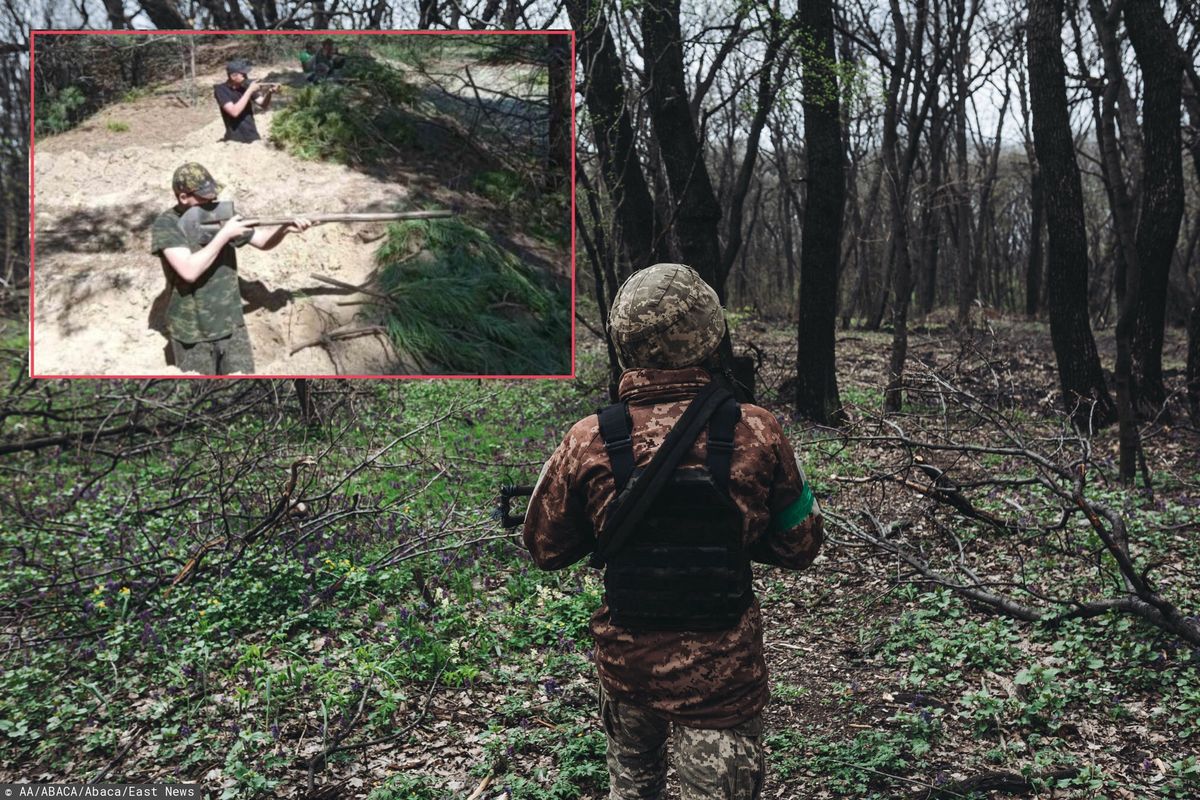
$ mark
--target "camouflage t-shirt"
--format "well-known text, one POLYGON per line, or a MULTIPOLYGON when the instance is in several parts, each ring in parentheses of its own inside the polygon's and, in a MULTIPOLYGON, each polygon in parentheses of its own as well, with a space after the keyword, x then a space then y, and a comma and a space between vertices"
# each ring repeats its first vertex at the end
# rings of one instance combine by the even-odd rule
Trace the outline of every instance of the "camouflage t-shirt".
MULTIPOLYGON (((614 697, 651 708, 678 723, 699 728, 729 728, 758 715, 768 701, 768 687, 760 610, 756 600, 732 629, 706 632, 634 631, 613 625, 607 604, 602 604, 591 619, 599 676, 605 690, 614 697)), ((796 570, 810 565, 823 541, 822 518, 791 447, 774 415, 760 407, 745 403, 735 431, 729 493, 744 515, 743 542, 752 560, 796 570)), ((578 561, 593 550, 595 532, 603 529, 616 486, 595 414, 576 423, 545 465, 527 509, 523 538, 538 566, 557 570, 578 561)), ((696 393, 711 379, 705 370, 695 367, 675 370, 629 369, 621 377, 619 391, 632 416, 635 467, 644 469, 696 393)), ((697 467, 706 463, 707 437, 701 434, 680 467, 697 467)))
MULTIPOLYGON (((193 283, 185 282, 162 257, 164 273, 171 288, 171 296, 167 311, 167 324, 171 337, 185 344, 213 341, 230 336, 236 328, 244 323, 238 280, 236 254, 233 244, 223 247, 212 265, 193 283)), ((192 253, 201 249, 200 245, 190 242, 179 221, 185 208, 177 207, 163 213, 155 220, 151 232, 151 252, 161 255, 165 249, 175 247, 188 247, 192 253)), ((245 243, 245 238, 234 244, 245 243)))

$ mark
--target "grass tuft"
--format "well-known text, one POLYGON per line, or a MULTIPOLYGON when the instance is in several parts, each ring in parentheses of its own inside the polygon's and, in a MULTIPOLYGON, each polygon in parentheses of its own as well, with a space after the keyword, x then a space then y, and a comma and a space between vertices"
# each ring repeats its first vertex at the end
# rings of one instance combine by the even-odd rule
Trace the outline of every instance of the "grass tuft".
POLYGON ((390 226, 388 237, 377 253, 382 288, 390 296, 386 325, 396 346, 416 359, 423 370, 488 374, 565 374, 569 369, 569 303, 565 291, 550 286, 538 273, 492 241, 486 232, 457 219, 401 222, 390 226))

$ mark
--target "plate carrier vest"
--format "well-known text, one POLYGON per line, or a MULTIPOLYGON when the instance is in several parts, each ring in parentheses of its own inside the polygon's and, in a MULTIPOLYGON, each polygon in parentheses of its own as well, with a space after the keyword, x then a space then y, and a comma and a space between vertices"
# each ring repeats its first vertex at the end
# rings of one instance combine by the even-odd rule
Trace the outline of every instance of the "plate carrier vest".
MULTIPOLYGON (((616 551, 600 557, 601 541, 592 559, 593 566, 605 566, 604 585, 613 624, 636 631, 724 631, 736 625, 753 601, 750 561, 743 548, 743 515, 728 493, 735 427, 742 412, 732 395, 719 406, 708 421, 706 466, 697 468, 676 468, 628 537, 616 551)), ((626 403, 616 403, 598 411, 600 429, 616 483, 617 493, 613 508, 621 504, 644 470, 634 468, 630 417, 626 403)), ((680 442, 686 453, 694 442, 680 442)))

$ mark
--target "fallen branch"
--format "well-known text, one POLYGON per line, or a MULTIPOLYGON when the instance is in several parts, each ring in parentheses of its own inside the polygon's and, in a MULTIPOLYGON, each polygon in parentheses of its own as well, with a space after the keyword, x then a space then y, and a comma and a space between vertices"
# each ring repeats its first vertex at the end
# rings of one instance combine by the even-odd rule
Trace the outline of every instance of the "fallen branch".
POLYGON ((945 784, 942 786, 910 795, 910 800, 942 800, 946 798, 969 797, 977 793, 998 792, 1013 794, 1036 790, 1040 782, 1063 780, 1073 778, 1079 774, 1079 768, 1065 768, 1048 771, 1037 775, 1025 776, 1017 773, 1000 771, 986 773, 945 784))
MULTIPOLYGON (((825 512, 830 525, 907 565, 924 580, 946 588, 1012 618, 1049 625, 1100 616, 1114 611, 1134 616, 1200 649, 1200 619, 1185 613, 1159 592, 1151 578, 1151 566, 1139 569, 1131 552, 1126 519, 1109 505, 1087 497, 1086 484, 1089 469, 1096 471, 1091 455, 1091 441, 1077 432, 1042 438, 1031 446, 1023 431, 992 407, 936 378, 943 403, 953 403, 954 417, 944 404, 938 424, 913 437, 893 417, 876 420, 882 431, 865 436, 849 436, 848 441, 890 444, 908 455, 906 462, 871 475, 844 480, 884 487, 894 483, 954 512, 960 518, 978 521, 1001 532, 1060 531, 1065 540, 1057 555, 1078 559, 1096 572, 1099 585, 1116 583, 1113 594, 1082 598, 1071 596, 1068 583, 1050 577, 1047 582, 1059 589, 1049 592, 1022 575, 1010 580, 983 579, 973 568, 957 531, 925 513, 935 531, 953 542, 958 558, 943 567, 922 548, 897 534, 912 521, 902 520, 886 524, 865 508, 857 512, 867 524, 862 525, 829 509, 825 512), (922 459, 920 451, 943 453, 946 460, 965 461, 957 469, 987 470, 973 456, 999 456, 1009 472, 1014 462, 1033 469, 1033 484, 1044 491, 1049 505, 1042 511, 1055 511, 1059 521, 1054 525, 1014 523, 978 507, 962 493, 963 483, 922 459), (1071 517, 1082 512, 1100 544, 1085 548, 1072 540, 1071 517), (1080 456, 1064 463, 1063 454, 1077 448, 1080 456), (914 480, 911 471, 920 470, 930 482, 914 480), (1019 597, 996 587, 1009 587, 1029 597, 1019 597), (956 434, 971 436, 967 442, 956 441, 956 434), (879 435, 890 428, 891 435, 879 435)), ((1009 536, 1001 542, 1010 547, 1026 546, 1036 540, 1009 536)), ((993 482, 993 495, 999 484, 1014 490, 1012 479, 1002 478, 993 482)), ((1023 574, 1024 558, 1018 551, 1015 561, 1023 574)), ((988 480, 972 480, 973 487, 989 486, 988 480)), ((1008 502, 1022 514, 1026 511, 1019 502, 1008 502)))
POLYGON ((389 295, 369 289, 362 285, 353 284, 318 274, 312 274, 311 277, 316 280, 341 288, 365 294, 385 300, 390 301, 389 295))
POLYGON ((322 334, 320 337, 297 346, 291 350, 289 355, 294 355, 298 352, 309 347, 319 345, 327 347, 336 341, 368 335, 387 335, 386 329, 381 326, 376 325, 322 334))

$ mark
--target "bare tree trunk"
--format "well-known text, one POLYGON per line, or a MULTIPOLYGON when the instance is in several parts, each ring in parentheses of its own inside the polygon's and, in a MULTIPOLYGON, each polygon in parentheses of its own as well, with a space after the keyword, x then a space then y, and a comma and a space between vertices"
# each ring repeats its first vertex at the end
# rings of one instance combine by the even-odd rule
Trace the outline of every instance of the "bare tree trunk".
POLYGON ((821 189, 809 194, 804 210, 800 271, 801 275, 797 335, 797 378, 795 400, 797 412, 824 425, 837 424, 845 420, 837 387, 835 349, 838 276, 845 187, 839 93, 836 70, 832 0, 801 0, 800 10, 802 30, 803 102, 808 184, 821 189))
POLYGON ((3 216, 3 262, 0 274, 0 309, 13 316, 26 311, 30 272, 29 265, 29 171, 28 167, 30 78, 28 60, 21 56, 28 51, 27 28, 7 29, 5 38, 16 40, 4 43, 0 59, 5 68, 0 80, 0 129, 0 210, 3 216))
POLYGON ((189 79, 189 98, 191 107, 195 107, 197 103, 196 59, 196 36, 187 36, 189 43, 190 62, 189 79))
POLYGON ((1140 412, 1148 415, 1156 412, 1166 400, 1162 371, 1162 352, 1169 273, 1183 211, 1183 192, 1180 114, 1183 66, 1178 59, 1177 40, 1162 15, 1160 2, 1125 3, 1125 21, 1144 79, 1143 107, 1144 175, 1142 183, 1143 201, 1137 228, 1136 247, 1142 273, 1132 337, 1133 375, 1133 396, 1140 412))
POLYGON ((1200 180, 1200 77, 1192 65, 1186 61, 1186 57, 1180 51, 1185 67, 1185 79, 1182 92, 1184 104, 1188 111, 1189 121, 1189 135, 1186 144, 1192 156, 1193 164, 1198 180, 1200 180))
MULTIPOLYGON (((636 150, 633 129, 625 99, 626 92, 620 64, 599 0, 568 0, 566 6, 573 27, 578 31, 577 50, 585 77, 583 89, 606 191, 611 201, 618 237, 628 265, 637 269, 651 265, 660 259, 657 237, 660 228, 652 199, 636 150)), ((627 274, 629 269, 620 269, 619 274, 627 274)))
MULTIPOLYGON (((1188 326, 1188 351, 1186 371, 1187 396, 1193 424, 1200 425, 1200 290, 1194 298, 1188 326)), ((1187 79, 1185 83, 1184 100, 1189 113, 1190 131, 1188 146, 1192 156, 1197 179, 1200 182, 1200 78, 1191 64, 1185 61, 1185 70, 1187 79)))
MULTIPOLYGON (((968 89, 966 74, 970 43, 967 33, 960 28, 957 33, 957 41, 954 46, 954 106, 953 113, 956 171, 954 183, 955 233, 955 248, 957 260, 957 325, 961 330, 970 326, 970 309, 976 298, 978 290, 977 273, 978 265, 974 262, 972 240, 972 219, 970 193, 970 166, 967 148, 967 119, 966 104, 968 89)), ((965 0, 955 0, 955 18, 961 21, 965 16, 965 0)))
POLYGON ((124 12, 124 7, 123 0, 104 0, 104 6, 112 29, 123 29, 127 27, 127 21, 124 12))
POLYGON ((1032 318, 1038 314, 1041 297, 1043 265, 1043 253, 1042 240, 1044 225, 1044 210, 1045 204, 1043 183, 1034 150, 1029 124, 1030 117, 1026 87, 1027 75, 1023 72, 1018 77, 1017 85, 1022 116, 1024 145, 1030 172, 1030 187, 1031 217, 1029 237, 1029 250, 1026 268, 1026 286, 1025 309, 1027 315, 1032 318))
POLYGON ((1040 171, 1030 152, 1031 168, 1030 182, 1031 214, 1029 251, 1026 269, 1026 286, 1025 309, 1027 315, 1032 318, 1038 314, 1042 290, 1043 260, 1043 233, 1045 225, 1044 216, 1045 203, 1043 182, 1040 171))
MULTIPOLYGON (((247 21, 241 12, 235 0, 227 6, 224 0, 198 0, 199 4, 209 12, 216 26, 223 29, 243 29, 247 27, 247 21)), ((318 28, 327 27, 327 18, 323 25, 320 16, 324 13, 323 3, 317 1, 314 5, 314 26, 318 28)))
POLYGON ((307 379, 294 379, 294 384, 302 423, 307 426, 320 423, 320 418, 312 392, 311 380, 307 379))
POLYGON ((1048 301, 1052 340, 1058 365, 1063 404, 1076 424, 1086 430, 1112 423, 1115 414, 1089 323, 1087 303, 1087 245, 1080 174, 1076 160, 1067 107, 1065 68, 1061 54, 1062 0, 1031 0, 1027 25, 1030 93, 1035 151, 1045 182, 1049 236, 1048 301))
MULTIPOLYGON (((869 310, 869 315, 864 322, 864 329, 870 331, 878 331, 889 308, 889 300, 891 296, 896 258, 894 237, 888 236, 882 261, 885 269, 879 282, 879 295, 874 307, 869 310)), ((868 279, 867 286, 869 291, 870 282, 868 279)), ((869 293, 866 298, 870 300, 869 293)))
POLYGON ((569 185, 572 160, 571 111, 570 83, 571 79, 570 42, 568 35, 552 34, 547 37, 549 43, 548 62, 548 77, 549 139, 547 185, 548 189, 555 190, 569 185))
POLYGON ((139 4, 156 28, 161 29, 182 29, 186 30, 192 27, 182 15, 173 0, 139 0, 139 4))
POLYGON ((609 296, 618 289, 613 252, 607 241, 597 193, 591 184, 585 170, 576 170, 576 179, 583 191, 591 217, 591 225, 585 224, 581 205, 578 201, 575 206, 576 231, 583 242, 593 269, 594 287, 600 320, 607 351, 609 368, 608 386, 610 402, 617 402, 619 377, 621 372, 619 361, 609 330, 609 296), (606 292, 606 281, 611 288, 611 292, 606 292))
POLYGON ((992 142, 992 147, 985 166, 985 172, 979 194, 979 222, 975 234, 972 274, 974 277, 969 286, 977 297, 978 293, 978 271, 986 261, 989 266, 989 274, 992 278, 992 300, 998 305, 1000 301, 1000 294, 995 282, 994 258, 985 255, 992 238, 988 233, 996 227, 992 207, 992 202, 999 166, 1001 138, 1011 96, 1011 85, 1006 74, 1004 93, 998 115, 997 127, 992 142))
MULTIPOLYGON (((924 0, 918 0, 916 20, 914 24, 918 45, 909 53, 908 35, 898 1, 891 0, 891 13, 896 32, 895 61, 889 81, 884 115, 883 156, 886 171, 891 214, 892 248, 894 260, 892 290, 893 303, 892 308, 893 335, 884 398, 884 410, 892 412, 900 411, 902 402, 903 370, 907 355, 907 318, 912 292, 912 271, 908 240, 908 176, 912 162, 908 162, 902 176, 898 160, 898 112, 901 86, 904 80, 909 56, 913 59, 913 71, 919 69, 926 5, 924 0)), ((920 132, 909 125, 910 149, 920 132)))
POLYGON ((329 17, 327 8, 324 0, 313 0, 312 4, 313 16, 313 29, 325 29, 329 27, 329 17))
POLYGON ((786 266, 786 284, 780 291, 786 290, 786 296, 790 297, 795 285, 795 280, 798 267, 794 244, 793 219, 793 206, 802 214, 802 207, 798 200, 789 163, 791 157, 791 153, 785 142, 784 134, 773 125, 770 132, 773 148, 778 164, 779 180, 782 187, 779 196, 778 208, 782 245, 786 266))
MULTIPOLYGON (((850 298, 864 319, 864 325, 871 330, 877 330, 882 320, 882 311, 879 319, 872 327, 868 322, 874 318, 874 308, 871 302, 871 288, 870 271, 872 261, 864 251, 867 247, 867 239, 870 235, 878 208, 884 170, 882 165, 876 170, 867 194, 868 200, 866 217, 860 217, 857 204, 854 208, 853 216, 855 227, 854 231, 857 274, 856 286, 850 298)), ((882 282, 882 293, 886 298, 887 292, 888 276, 882 282)), ((869 251, 874 252, 875 248, 872 244, 869 251)), ((887 264, 890 259, 883 259, 883 263, 887 264)), ((890 277, 890 271, 886 274, 890 277)))
POLYGON ((1187 395, 1193 425, 1200 425, 1200 294, 1195 299, 1189 318, 1188 333, 1188 350, 1186 371, 1187 395))
POLYGON ((928 156, 931 166, 925 194, 927 199, 922 210, 922 223, 921 232, 922 250, 921 269, 917 290, 919 312, 923 315, 929 314, 935 306, 940 252, 941 234, 939 207, 945 187, 943 171, 945 130, 941 104, 935 103, 932 110, 928 156))
MULTIPOLYGON (((746 139, 742 144, 744 152, 731 195, 727 197, 729 208, 729 222, 726 241, 716 277, 723 283, 743 243, 742 224, 745 204, 758 155, 760 138, 784 72, 790 62, 790 52, 784 55, 777 78, 774 72, 786 34, 782 29, 782 18, 777 9, 771 14, 768 26, 768 38, 759 75, 756 99, 756 107, 746 139)), ((834 79, 834 90, 836 93, 836 79, 834 79)))
POLYGON ((646 77, 653 133, 658 144, 674 207, 673 227, 680 243, 682 256, 717 292, 724 303, 724 279, 721 249, 718 234, 722 210, 713 190, 702 147, 690 111, 684 80, 682 37, 680 26, 680 0, 646 0, 642 7, 641 21, 644 47, 647 54, 646 77))
MULTIPOLYGON (((649 109, 653 132, 670 191, 672 206, 671 228, 678 242, 682 259, 716 290, 721 302, 725 302, 725 277, 731 262, 726 262, 719 238, 721 207, 714 192, 705 158, 705 151, 692 117, 684 80, 682 34, 680 26, 680 0, 647 0, 642 7, 641 24, 645 52, 651 55, 645 66, 649 109)), ((753 373, 735 362, 728 332, 719 344, 718 355, 725 374, 733 377, 731 388, 739 399, 751 400, 753 396, 753 373)), ((752 167, 753 160, 749 149, 757 148, 757 141, 747 141, 747 160, 752 167)), ((761 131, 758 114, 752 128, 761 131)), ((758 109, 765 117, 765 109, 758 109)))
POLYGON ((1121 158, 1116 123, 1119 86, 1124 80, 1117 44, 1117 18, 1104 7, 1102 0, 1089 0, 1088 5, 1101 44, 1105 73, 1102 97, 1093 96, 1098 140, 1101 156, 1102 176, 1108 196, 1116 234, 1114 286, 1119 308, 1115 333, 1116 353, 1114 381, 1119 429, 1119 475, 1123 485, 1132 486, 1136 476, 1139 435, 1133 403, 1131 336, 1140 290, 1142 272, 1135 243, 1134 208, 1126 184, 1121 158))
POLYGON ((418 0, 418 29, 429 29, 439 22, 440 18, 438 7, 437 0, 418 0))

